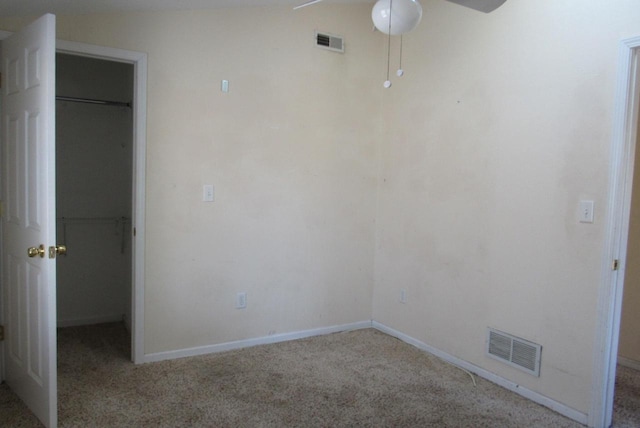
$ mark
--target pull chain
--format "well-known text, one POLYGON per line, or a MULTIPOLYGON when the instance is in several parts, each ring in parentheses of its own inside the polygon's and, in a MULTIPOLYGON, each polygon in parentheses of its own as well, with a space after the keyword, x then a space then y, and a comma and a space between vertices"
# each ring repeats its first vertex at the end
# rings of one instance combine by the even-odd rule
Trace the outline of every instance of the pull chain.
POLYGON ((393 0, 390 0, 389 11, 388 37, 388 42, 387 65, 387 78, 383 85, 385 89, 386 88, 390 88, 392 83, 391 82, 389 77, 390 73, 390 60, 391 38, 391 24, 392 12, 393 0))
POLYGON ((402 68, 402 63, 403 43, 403 35, 401 35, 400 44, 400 55, 399 68, 396 73, 398 77, 402 77, 404 73, 403 69, 402 68))

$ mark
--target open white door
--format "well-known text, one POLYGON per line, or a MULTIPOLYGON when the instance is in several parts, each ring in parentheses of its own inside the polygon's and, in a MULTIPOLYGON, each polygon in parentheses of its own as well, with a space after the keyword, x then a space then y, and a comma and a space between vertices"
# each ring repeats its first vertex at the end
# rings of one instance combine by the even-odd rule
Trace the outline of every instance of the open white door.
POLYGON ((5 370, 7 383, 47 427, 55 427, 57 422, 56 302, 55 177, 55 16, 47 14, 2 42, 2 121, 0 125, 2 137, 2 198, 4 207, 2 217, 2 282, 5 325, 5 370))

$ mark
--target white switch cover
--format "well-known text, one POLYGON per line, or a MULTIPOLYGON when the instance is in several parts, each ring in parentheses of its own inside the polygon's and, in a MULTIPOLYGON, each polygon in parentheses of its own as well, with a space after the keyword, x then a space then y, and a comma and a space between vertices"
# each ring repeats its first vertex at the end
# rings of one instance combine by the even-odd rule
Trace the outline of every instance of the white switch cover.
POLYGON ((206 202, 213 202, 214 200, 214 186, 212 185, 204 185, 203 188, 203 201, 206 202))
POLYGON ((580 200, 580 206, 579 221, 583 223, 593 223, 594 219, 594 201, 590 200, 580 200))
POLYGON ((229 92, 229 81, 227 80, 222 80, 221 83, 221 91, 225 93, 229 92))

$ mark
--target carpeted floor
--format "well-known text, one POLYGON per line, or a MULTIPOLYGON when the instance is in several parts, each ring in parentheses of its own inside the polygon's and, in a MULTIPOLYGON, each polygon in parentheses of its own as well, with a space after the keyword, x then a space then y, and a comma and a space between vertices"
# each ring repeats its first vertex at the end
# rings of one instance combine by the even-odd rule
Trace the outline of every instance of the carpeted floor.
POLYGON ((618 365, 617 369, 615 386, 614 407, 614 422, 613 427, 618 428, 636 428, 640 427, 640 372, 630 368, 618 365))
MULTIPOLYGON (((330 335, 209 355, 135 366, 129 362, 128 335, 121 324, 106 324, 96 326, 59 329, 59 426, 64 427, 347 427, 355 426, 380 427, 576 427, 580 425, 549 410, 480 378, 475 387, 467 373, 396 339, 372 329, 330 335)), ((640 426, 638 372, 622 370, 618 388, 634 394, 629 403, 621 406, 616 400, 616 427, 640 426), (631 425, 618 421, 618 409, 631 425)), ((6 386, 0 387, 0 427, 39 427, 37 420, 6 386)))

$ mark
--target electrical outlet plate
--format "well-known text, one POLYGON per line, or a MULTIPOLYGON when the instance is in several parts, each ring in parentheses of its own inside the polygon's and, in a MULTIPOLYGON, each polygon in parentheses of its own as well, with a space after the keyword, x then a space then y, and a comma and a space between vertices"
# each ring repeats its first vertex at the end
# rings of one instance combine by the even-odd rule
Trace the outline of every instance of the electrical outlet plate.
POLYGON ((213 202, 214 200, 214 186, 212 185, 204 185, 203 188, 203 201, 206 202, 213 202))
POLYGON ((401 289, 400 292, 400 303, 405 304, 407 303, 407 294, 405 289, 401 289))
POLYGON ((236 309, 245 309, 247 304, 247 297, 246 292, 238 292, 236 296, 236 309))
POLYGON ((580 200, 580 217, 579 221, 582 223, 594 223, 594 200, 580 200))

